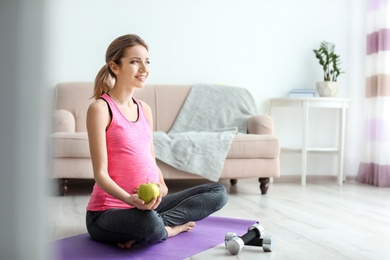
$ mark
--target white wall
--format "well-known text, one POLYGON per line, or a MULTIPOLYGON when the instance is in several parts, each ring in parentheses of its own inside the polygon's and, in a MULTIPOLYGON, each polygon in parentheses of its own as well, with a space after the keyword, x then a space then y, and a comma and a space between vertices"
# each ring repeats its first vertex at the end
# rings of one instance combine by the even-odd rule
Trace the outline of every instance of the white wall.
MULTIPOLYGON (((339 96, 353 98, 354 102, 353 108, 350 112, 349 125, 353 130, 359 123, 358 116, 359 112, 357 104, 363 92, 364 84, 365 22, 365 0, 295 0, 262 1, 256 0, 180 0, 150 0, 144 1, 122 0, 47 0, 46 9, 47 54, 45 58, 47 75, 46 81, 49 86, 54 87, 56 83, 66 81, 93 81, 97 72, 104 63, 105 50, 111 41, 118 36, 129 33, 139 34, 150 45, 151 71, 148 83, 212 83, 241 86, 246 88, 254 95, 260 113, 265 112, 268 98, 286 96, 290 88, 314 88, 315 82, 322 79, 322 72, 312 51, 324 40, 334 42, 342 60, 342 69, 347 71, 338 79, 342 86, 339 96)), ((346 172, 350 175, 356 175, 358 154, 356 145, 360 135, 354 131, 347 139, 346 172)), ((335 174, 335 167, 320 163, 325 159, 313 158, 309 171, 315 174, 335 174)), ((282 174, 297 174, 299 167, 289 162, 295 160, 282 156, 282 174)), ((281 139, 287 142, 294 140, 296 135, 289 133, 281 139)), ((327 120, 331 121, 332 115, 327 115, 327 120)), ((330 143, 334 137, 328 137, 330 143)), ((280 129, 288 126, 280 125, 280 129)))

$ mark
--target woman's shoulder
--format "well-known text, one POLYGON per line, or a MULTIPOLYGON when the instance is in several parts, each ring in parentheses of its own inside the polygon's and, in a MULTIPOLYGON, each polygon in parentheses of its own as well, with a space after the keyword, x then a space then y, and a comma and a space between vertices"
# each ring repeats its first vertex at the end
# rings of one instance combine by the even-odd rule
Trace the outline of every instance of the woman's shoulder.
POLYGON ((102 109, 107 107, 107 105, 106 101, 100 98, 94 101, 89 105, 89 109, 102 109))
POLYGON ((150 107, 145 101, 139 100, 138 101, 141 105, 141 107, 148 120, 151 121, 152 119, 152 111, 150 107))
POLYGON ((151 110, 150 106, 144 101, 142 100, 137 99, 139 100, 137 100, 145 110, 146 107, 146 109, 151 110))
POLYGON ((96 114, 94 113, 100 114, 106 111, 108 112, 108 109, 106 101, 100 98, 91 103, 88 108, 88 114, 96 114))
POLYGON ((111 120, 110 113, 107 104, 104 100, 100 99, 98 99, 94 101, 89 105, 86 117, 87 125, 92 126, 90 129, 100 129, 100 127, 106 129, 109 124, 111 120))

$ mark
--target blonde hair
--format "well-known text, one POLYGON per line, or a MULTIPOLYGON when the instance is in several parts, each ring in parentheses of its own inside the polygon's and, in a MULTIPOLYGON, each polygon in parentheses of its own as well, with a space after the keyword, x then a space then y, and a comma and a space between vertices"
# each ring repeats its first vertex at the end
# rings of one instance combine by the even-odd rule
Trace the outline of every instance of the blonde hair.
POLYGON ((94 93, 92 98, 98 99, 102 95, 110 91, 113 86, 113 82, 116 78, 115 74, 112 71, 109 66, 109 63, 112 61, 119 65, 121 64, 121 60, 124 56, 126 49, 132 47, 136 45, 143 45, 148 51, 148 47, 144 40, 137 35, 133 34, 128 34, 119 37, 114 40, 108 47, 106 53, 105 60, 106 64, 101 68, 96 76, 94 83, 94 93))

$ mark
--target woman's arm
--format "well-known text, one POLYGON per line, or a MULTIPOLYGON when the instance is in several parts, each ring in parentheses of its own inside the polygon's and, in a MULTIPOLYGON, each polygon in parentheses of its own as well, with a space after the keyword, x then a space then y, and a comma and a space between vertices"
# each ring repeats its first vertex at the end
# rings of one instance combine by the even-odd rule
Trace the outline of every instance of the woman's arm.
POLYGON ((111 120, 106 102, 102 100, 97 100, 89 106, 87 113, 87 118, 86 120, 89 144, 93 168, 94 178, 97 184, 100 187, 109 194, 132 206, 142 209, 150 209, 154 208, 152 202, 148 204, 144 205, 144 201, 138 198, 138 194, 130 194, 124 190, 112 180, 108 173, 107 168, 108 170, 106 139, 106 130, 109 125, 111 120))
MULTIPOLYGON (((150 130, 152 134, 152 138, 153 136, 153 116, 149 105, 142 101, 141 100, 143 110, 145 115, 146 115, 147 119, 149 122, 150 126, 150 130)), ((168 194, 168 188, 165 183, 162 173, 158 166, 156 165, 159 175, 159 181, 158 185, 160 189, 160 193, 163 197, 164 196, 168 194)), ((153 156, 154 159, 156 160, 155 156, 154 147, 153 141, 152 140, 151 148, 151 152, 153 156)))

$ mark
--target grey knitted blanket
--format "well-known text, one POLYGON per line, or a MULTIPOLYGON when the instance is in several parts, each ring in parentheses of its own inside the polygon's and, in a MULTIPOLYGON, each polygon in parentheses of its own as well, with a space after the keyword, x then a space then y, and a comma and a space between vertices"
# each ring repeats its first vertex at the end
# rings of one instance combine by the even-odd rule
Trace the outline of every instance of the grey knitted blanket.
POLYGON ((171 129, 166 133, 159 131, 154 133, 154 142, 156 158, 178 169, 195 174, 199 175, 212 181, 218 181, 228 152, 234 137, 237 132, 243 133, 247 132, 246 122, 249 117, 256 114, 256 107, 252 96, 246 89, 237 87, 214 85, 197 84, 192 87, 188 96, 171 129))

